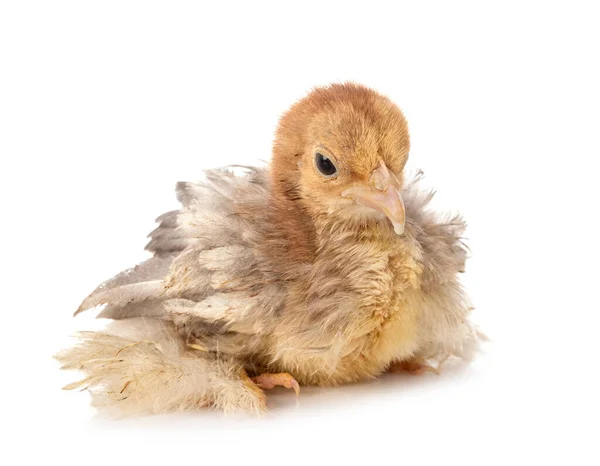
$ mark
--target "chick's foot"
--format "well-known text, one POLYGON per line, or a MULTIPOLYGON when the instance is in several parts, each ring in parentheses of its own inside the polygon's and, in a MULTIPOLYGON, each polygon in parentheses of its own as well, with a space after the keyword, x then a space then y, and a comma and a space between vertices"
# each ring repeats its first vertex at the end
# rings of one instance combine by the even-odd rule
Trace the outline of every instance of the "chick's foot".
POLYGON ((434 367, 426 363, 420 361, 414 360, 410 360, 408 361, 397 361, 392 363, 388 368, 387 372, 394 373, 406 372, 415 375, 421 375, 426 372, 430 372, 439 375, 439 367, 434 367))
POLYGON ((264 389, 270 389, 276 386, 282 386, 286 388, 292 388, 295 392, 297 396, 300 391, 300 387, 298 383, 293 376, 288 373, 263 373, 263 374, 256 376, 252 378, 253 382, 261 388, 264 389))

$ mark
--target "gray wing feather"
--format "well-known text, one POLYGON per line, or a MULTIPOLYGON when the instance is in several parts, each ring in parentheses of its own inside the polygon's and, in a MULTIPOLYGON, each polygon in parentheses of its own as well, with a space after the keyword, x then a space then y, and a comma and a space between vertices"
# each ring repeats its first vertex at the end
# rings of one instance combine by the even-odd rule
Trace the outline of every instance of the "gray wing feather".
POLYGON ((186 238, 184 232, 179 228, 177 218, 181 211, 170 211, 158 217, 155 221, 159 224, 157 228, 151 232, 148 236, 150 240, 145 249, 151 252, 156 256, 161 256, 175 254, 181 252, 188 246, 190 238, 186 238))
POLYGON ((165 292, 162 280, 156 280, 127 284, 106 289, 102 289, 94 292, 84 300, 75 314, 94 307, 105 304, 109 304, 114 308, 122 307, 147 301, 160 299, 165 292))

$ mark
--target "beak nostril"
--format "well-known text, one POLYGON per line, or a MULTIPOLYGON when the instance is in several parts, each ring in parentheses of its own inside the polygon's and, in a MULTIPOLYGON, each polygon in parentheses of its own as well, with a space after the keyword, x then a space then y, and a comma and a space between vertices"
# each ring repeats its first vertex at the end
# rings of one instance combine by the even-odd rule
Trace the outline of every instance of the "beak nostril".
MULTIPOLYGON (((384 178, 380 173, 376 174, 381 176, 372 176, 371 179, 371 185, 376 189, 383 192, 384 191, 388 188, 388 184, 384 178)), ((376 175, 375 173, 372 175, 376 175)))
POLYGON ((379 167, 374 170, 371 174, 369 181, 370 185, 379 191, 386 191, 388 188, 390 179, 390 175, 388 170, 384 163, 381 161, 379 167))

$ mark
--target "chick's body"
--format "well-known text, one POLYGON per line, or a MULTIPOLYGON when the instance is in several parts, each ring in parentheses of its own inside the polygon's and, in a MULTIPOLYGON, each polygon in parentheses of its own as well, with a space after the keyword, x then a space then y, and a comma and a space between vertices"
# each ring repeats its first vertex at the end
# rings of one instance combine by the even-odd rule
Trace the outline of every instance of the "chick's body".
POLYGON ((418 347, 418 333, 415 308, 411 308, 404 297, 418 287, 419 279, 418 266, 412 257, 409 248, 400 248, 395 238, 382 237, 375 232, 363 231, 361 248, 356 248, 349 240, 323 248, 317 262, 322 262, 330 287, 337 290, 324 296, 315 296, 313 306, 317 307, 333 305, 339 308, 338 312, 316 312, 305 320, 307 300, 302 298, 307 293, 293 292, 288 308, 295 310, 296 315, 284 315, 275 327, 268 354, 277 362, 272 370, 292 373, 300 383, 328 385, 352 382, 378 375, 394 361, 404 360, 411 357, 418 347), (306 335, 308 327, 314 329, 311 335, 306 335), (293 352, 289 348, 299 348, 293 352))
POLYGON ((464 269, 465 251, 460 239, 465 224, 458 218, 443 221, 426 208, 431 196, 418 190, 415 180, 405 185, 402 172, 408 156, 409 139, 403 114, 388 99, 362 86, 346 84, 317 89, 294 106, 282 119, 277 132, 272 165, 269 169, 250 168, 240 177, 227 170, 210 170, 204 183, 182 183, 177 187, 182 210, 163 215, 148 247, 155 257, 103 284, 83 302, 81 309, 107 304, 101 315, 119 321, 112 332, 83 335, 81 344, 58 355, 65 367, 79 367, 89 376, 81 383, 91 390, 97 404, 125 412, 160 411, 210 405, 225 409, 262 409, 265 395, 248 377, 268 373, 289 373, 301 384, 335 385, 375 377, 397 362, 424 363, 453 356, 467 357, 477 344, 477 334, 467 319, 470 307, 456 275, 464 269), (141 373, 154 383, 138 384, 136 377, 141 373), (113 362, 115 349, 120 354, 118 363, 113 362), (178 385, 166 382, 177 376, 178 385))

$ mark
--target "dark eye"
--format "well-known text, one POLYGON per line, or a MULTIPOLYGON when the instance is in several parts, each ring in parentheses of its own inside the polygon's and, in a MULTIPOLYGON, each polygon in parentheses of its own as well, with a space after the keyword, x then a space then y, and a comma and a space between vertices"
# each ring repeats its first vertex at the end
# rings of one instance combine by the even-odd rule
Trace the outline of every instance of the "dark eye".
POLYGON ((325 156, 320 153, 316 153, 315 159, 315 163, 317 168, 321 174, 325 176, 330 177, 334 175, 337 171, 336 167, 329 158, 325 156))

